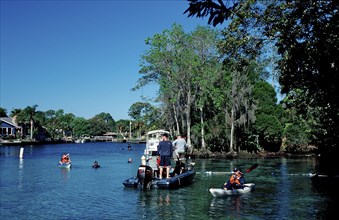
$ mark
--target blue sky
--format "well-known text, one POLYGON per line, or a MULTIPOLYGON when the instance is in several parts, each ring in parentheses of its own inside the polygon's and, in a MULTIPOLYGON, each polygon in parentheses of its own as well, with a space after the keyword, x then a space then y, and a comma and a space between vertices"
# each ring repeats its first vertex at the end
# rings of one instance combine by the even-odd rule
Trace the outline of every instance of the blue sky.
POLYGON ((139 76, 140 65, 140 57, 148 49, 145 43, 145 39, 166 29, 170 29, 173 23, 181 24, 186 32, 190 32, 198 25, 207 25, 207 19, 189 18, 183 13, 188 6, 188 2, 184 0, 135 0, 75 1, 58 0, 40 1, 7 1, 1 0, 1 20, 0 107, 7 109, 8 115, 14 108, 23 108, 37 104, 38 110, 42 111, 63 109, 67 113, 72 113, 79 117, 90 118, 102 112, 110 113, 115 120, 124 119, 129 119, 128 112, 129 107, 134 103, 142 100, 141 96, 154 97, 157 87, 152 85, 135 92, 130 89, 136 85, 139 76))

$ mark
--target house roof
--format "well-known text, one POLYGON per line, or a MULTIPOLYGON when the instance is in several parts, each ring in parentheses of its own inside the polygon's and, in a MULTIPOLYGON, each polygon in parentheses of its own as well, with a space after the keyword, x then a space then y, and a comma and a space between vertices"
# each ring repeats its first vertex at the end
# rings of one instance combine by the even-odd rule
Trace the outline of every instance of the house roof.
POLYGON ((13 120, 13 118, 9 117, 0 117, 0 121, 1 121, 13 126, 14 127, 21 127, 17 125, 13 120))

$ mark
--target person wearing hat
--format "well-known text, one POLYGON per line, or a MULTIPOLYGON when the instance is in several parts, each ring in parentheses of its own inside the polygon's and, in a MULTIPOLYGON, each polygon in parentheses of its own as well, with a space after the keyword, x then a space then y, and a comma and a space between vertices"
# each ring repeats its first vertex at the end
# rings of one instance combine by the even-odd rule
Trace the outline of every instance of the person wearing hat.
POLYGON ((233 174, 232 175, 228 181, 223 185, 223 189, 226 190, 233 189, 237 189, 242 188, 244 183, 245 183, 245 178, 244 180, 243 174, 241 170, 242 169, 234 168, 233 174))
POLYGON ((159 142, 158 149, 158 154, 160 157, 159 172, 159 178, 162 179, 163 169, 165 166, 166 168, 166 178, 170 178, 170 174, 169 176, 171 165, 171 160, 173 151, 173 147, 172 142, 168 140, 168 134, 166 133, 165 132, 162 136, 162 141, 159 142))

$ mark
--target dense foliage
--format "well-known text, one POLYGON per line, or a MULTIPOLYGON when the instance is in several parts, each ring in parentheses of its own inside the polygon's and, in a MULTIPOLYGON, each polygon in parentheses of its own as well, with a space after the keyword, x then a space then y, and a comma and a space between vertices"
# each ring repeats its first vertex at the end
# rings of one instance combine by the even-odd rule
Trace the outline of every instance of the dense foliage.
MULTIPOLYGON (((329 154, 338 149, 339 119, 338 103, 339 97, 338 85, 339 45, 339 1, 333 0, 309 0, 305 1, 293 0, 275 0, 271 1, 249 0, 241 0, 227 1, 226 7, 222 1, 202 0, 188 0, 189 6, 186 12, 188 16, 209 17, 209 23, 215 26, 220 24, 229 19, 230 23, 224 30, 225 40, 222 44, 230 44, 229 38, 235 51, 222 51, 226 54, 233 53, 236 57, 249 58, 256 56, 264 57, 267 53, 268 46, 276 47, 278 56, 275 65, 275 70, 279 75, 279 82, 281 86, 281 92, 285 94, 283 105, 286 111, 282 114, 286 117, 280 120, 283 124, 283 139, 288 149, 293 150, 304 148, 308 146, 315 146, 319 147, 320 152, 329 154)), ((246 58, 238 61, 245 62, 246 58)))
MULTIPOLYGON (((159 121, 163 122, 161 127, 170 130, 174 133, 180 133, 187 137, 188 142, 192 147, 216 151, 236 151, 245 150, 258 152, 261 148, 258 143, 268 150, 276 150, 271 144, 280 147, 282 136, 282 125, 278 121, 281 114, 278 110, 275 90, 265 80, 267 73, 262 62, 254 59, 246 58, 246 63, 238 64, 237 59, 230 59, 226 60, 224 55, 220 53, 221 48, 226 49, 222 44, 222 33, 206 27, 198 27, 190 33, 185 33, 181 25, 174 24, 171 30, 166 30, 161 34, 157 34, 145 41, 150 48, 142 57, 142 63, 140 73, 142 75, 135 89, 152 82, 158 83, 160 87, 158 94, 155 100, 161 103, 159 110, 162 114, 159 121), (259 105, 258 113, 260 119, 256 122, 255 113, 259 105), (260 94, 260 86, 264 87, 260 94)), ((132 113, 140 112, 140 108, 145 104, 135 104, 132 113)))
MULTIPOLYGON (((120 120, 116 122, 109 113, 100 113, 89 119, 78 117, 71 113, 64 113, 64 109, 56 110, 38 111, 38 105, 32 105, 34 106, 29 106, 23 109, 13 109, 10 114, 10 115, 17 124, 22 127, 22 133, 18 134, 17 138, 27 138, 33 140, 46 140, 46 138, 53 140, 64 140, 68 138, 76 138, 85 137, 100 136, 108 132, 116 132, 121 138, 127 136, 129 129, 129 125, 130 121, 126 120, 120 120)), ((7 117, 7 112, 5 108, 0 108, 4 112, 3 117, 7 117)))

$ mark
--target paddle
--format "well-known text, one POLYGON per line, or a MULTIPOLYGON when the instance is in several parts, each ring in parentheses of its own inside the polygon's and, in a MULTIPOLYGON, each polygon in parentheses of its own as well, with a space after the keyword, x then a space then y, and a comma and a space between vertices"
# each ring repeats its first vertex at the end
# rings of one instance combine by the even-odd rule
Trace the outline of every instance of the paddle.
POLYGON ((257 163, 255 164, 246 170, 246 173, 248 173, 252 171, 253 170, 258 167, 258 164, 257 163))

